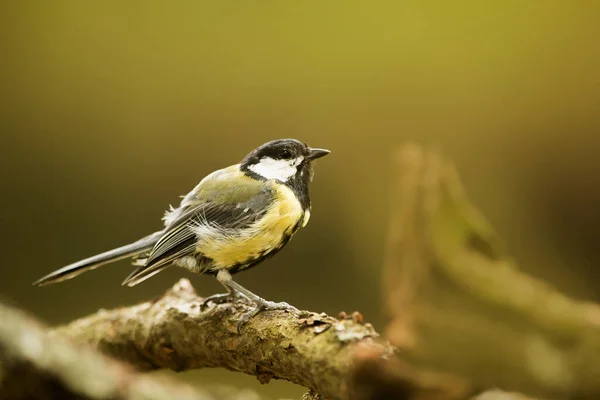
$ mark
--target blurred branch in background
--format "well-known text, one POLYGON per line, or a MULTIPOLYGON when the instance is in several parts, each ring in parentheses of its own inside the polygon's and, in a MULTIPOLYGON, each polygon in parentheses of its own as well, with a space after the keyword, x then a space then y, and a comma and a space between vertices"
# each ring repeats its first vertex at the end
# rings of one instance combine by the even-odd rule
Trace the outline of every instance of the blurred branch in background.
POLYGON ((408 145, 399 151, 395 160, 398 178, 393 199, 384 282, 388 295, 388 309, 394 318, 386 332, 388 338, 413 364, 450 372, 467 380, 476 388, 498 387, 551 398, 599 399, 600 392, 600 305, 570 299, 542 281, 522 273, 506 254, 501 242, 491 227, 467 199, 454 165, 435 151, 426 150, 416 145, 408 145))
POLYGON ((354 363, 350 379, 351 385, 349 398, 353 400, 382 400, 391 399, 414 400, 464 400, 471 397, 472 389, 465 380, 449 375, 425 370, 411 365, 401 358, 387 357, 378 350, 369 346, 359 346, 355 352, 354 363))

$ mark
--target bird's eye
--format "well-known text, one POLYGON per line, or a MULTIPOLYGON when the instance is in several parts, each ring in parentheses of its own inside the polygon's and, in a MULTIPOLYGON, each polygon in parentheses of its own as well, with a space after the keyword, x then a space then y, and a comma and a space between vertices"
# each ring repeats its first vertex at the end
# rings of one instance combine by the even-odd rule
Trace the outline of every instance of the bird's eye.
POLYGON ((280 152, 280 157, 283 159, 290 159, 292 157, 291 152, 287 149, 285 149, 280 152))

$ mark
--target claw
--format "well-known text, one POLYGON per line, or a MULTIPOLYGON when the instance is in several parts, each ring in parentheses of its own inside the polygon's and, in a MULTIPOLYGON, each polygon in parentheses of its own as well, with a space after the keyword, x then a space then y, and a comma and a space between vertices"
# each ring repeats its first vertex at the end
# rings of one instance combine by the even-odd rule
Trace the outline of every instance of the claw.
POLYGON ((201 308, 205 308, 209 306, 207 305, 212 302, 213 304, 217 305, 229 302, 231 302, 237 298, 238 297, 230 293, 222 293, 220 294, 216 294, 205 298, 201 305, 201 308))
POLYGON ((231 274, 225 269, 220 269, 216 276, 217 280, 233 295, 246 299, 255 304, 255 308, 241 317, 237 324, 237 331, 240 332, 242 327, 253 317, 262 311, 277 310, 286 310, 295 313, 299 313, 299 310, 285 302, 276 303, 274 302, 268 301, 256 295, 236 282, 232 280, 231 274))
POLYGON ((239 320, 237 324, 237 332, 240 333, 242 328, 255 316, 260 313, 264 311, 282 310, 286 310, 294 313, 299 312, 299 310, 287 303, 283 302, 278 303, 264 300, 260 301, 262 302, 257 303, 254 309, 244 314, 239 320))

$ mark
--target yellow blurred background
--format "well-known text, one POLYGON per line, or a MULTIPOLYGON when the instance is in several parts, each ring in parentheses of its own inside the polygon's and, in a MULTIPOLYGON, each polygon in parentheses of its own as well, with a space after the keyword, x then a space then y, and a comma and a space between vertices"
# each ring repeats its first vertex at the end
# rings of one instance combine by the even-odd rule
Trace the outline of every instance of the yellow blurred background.
MULTIPOLYGON (((130 242, 159 228, 163 211, 211 171, 238 162, 249 150, 273 138, 293 137, 333 152, 318 163, 312 188, 313 210, 311 222, 280 255, 237 277, 246 287, 271 300, 289 302, 301 308, 332 313, 360 310, 380 331, 386 322, 381 307, 380 275, 389 206, 391 150, 409 140, 439 147, 456 162, 472 200, 492 222, 523 269, 554 284, 574 298, 600 301, 600 156, 600 3, 591 1, 415 2, 204 2, 102 1, 4 1, 0 6, 2 182, 1 213, 3 262, 0 271, 0 295, 54 325, 98 310, 142 301, 161 293, 183 275, 189 277, 200 294, 207 295, 222 290, 210 277, 192 277, 182 270, 172 269, 132 289, 119 286, 132 268, 124 261, 58 285, 35 289, 30 282, 67 263, 130 242)), ((260 388, 253 378, 214 369, 182 374, 198 384, 219 383, 251 387, 273 397, 301 397, 302 389, 280 381, 260 388)))

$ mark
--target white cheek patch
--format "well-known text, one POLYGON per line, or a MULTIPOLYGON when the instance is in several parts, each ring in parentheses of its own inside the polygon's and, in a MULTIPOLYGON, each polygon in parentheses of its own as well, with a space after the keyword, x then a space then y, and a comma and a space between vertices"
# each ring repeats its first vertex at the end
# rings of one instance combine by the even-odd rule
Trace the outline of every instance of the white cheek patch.
POLYGON ((270 157, 266 157, 261 159, 259 163, 249 166, 250 170, 266 179, 276 179, 283 182, 287 181, 296 174, 298 165, 303 161, 303 157, 299 157, 291 160, 276 160, 270 157))

